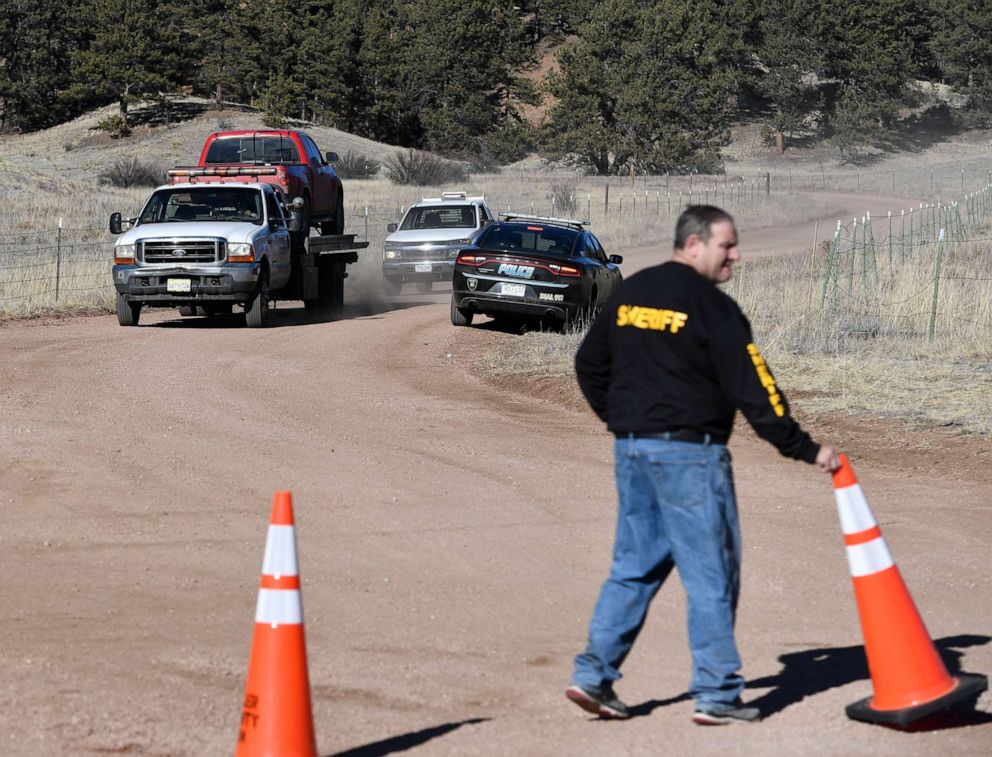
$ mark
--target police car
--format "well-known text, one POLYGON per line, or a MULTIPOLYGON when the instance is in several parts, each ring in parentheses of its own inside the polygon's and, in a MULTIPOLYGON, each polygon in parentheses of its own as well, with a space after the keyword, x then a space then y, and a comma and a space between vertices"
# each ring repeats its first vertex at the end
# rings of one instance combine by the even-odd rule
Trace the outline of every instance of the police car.
POLYGON ((622 278, 619 266, 623 258, 618 255, 607 255, 599 241, 587 228, 588 221, 509 214, 502 214, 502 220, 485 228, 472 247, 463 248, 457 255, 452 280, 451 321, 454 326, 470 326, 475 315, 483 314, 495 317, 530 317, 546 322, 571 322, 585 314, 592 314, 608 299, 622 278))
POLYGON ((450 280, 455 258, 459 250, 472 242, 486 225, 492 222, 493 216, 483 197, 471 197, 464 191, 445 192, 438 198, 426 198, 409 208, 399 225, 389 224, 383 250, 382 269, 385 289, 388 294, 399 294, 404 283, 414 283, 420 293, 430 292, 434 282, 450 280))

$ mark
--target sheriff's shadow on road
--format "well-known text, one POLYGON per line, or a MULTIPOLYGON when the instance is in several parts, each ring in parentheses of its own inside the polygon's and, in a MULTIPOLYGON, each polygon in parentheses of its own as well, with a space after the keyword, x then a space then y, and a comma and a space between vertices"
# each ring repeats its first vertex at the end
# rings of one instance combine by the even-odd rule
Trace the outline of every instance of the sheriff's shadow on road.
MULTIPOLYGON (((817 648, 783 655, 777 659, 784 665, 778 674, 748 681, 747 688, 754 689, 770 688, 770 692, 746 702, 761 709, 762 717, 766 719, 811 696, 858 681, 866 681, 866 688, 862 696, 871 695, 871 685, 863 645, 844 647, 817 648)), ((948 729, 992 722, 992 714, 962 708, 939 714, 916 721, 908 730, 919 731, 948 729)), ((986 644, 992 641, 990 636, 965 634, 937 639, 934 643, 951 675, 962 672, 962 649, 986 644)), ((630 707, 632 717, 649 715, 654 709, 691 699, 687 692, 668 699, 647 701, 630 707)))
POLYGON ((447 723, 413 732, 391 737, 333 754, 327 757, 380 757, 404 751, 420 746, 433 739, 447 734, 464 726, 487 722, 491 718, 475 718, 462 721, 447 723))
MULTIPOLYGON (((818 648, 783 655, 778 658, 783 667, 779 674, 749 681, 746 687, 755 689, 772 688, 769 692, 748 702, 760 708, 765 719, 810 696, 857 681, 865 680, 868 684, 863 696, 871 695, 868 670, 863 645, 844 647, 818 648)), ((937 639, 934 643, 951 675, 962 672, 961 661, 964 654, 960 649, 987 644, 992 640, 990 636, 965 634, 937 639)), ((962 710, 922 724, 914 730, 934 730, 992 722, 992 715, 981 712, 966 712, 962 710)))

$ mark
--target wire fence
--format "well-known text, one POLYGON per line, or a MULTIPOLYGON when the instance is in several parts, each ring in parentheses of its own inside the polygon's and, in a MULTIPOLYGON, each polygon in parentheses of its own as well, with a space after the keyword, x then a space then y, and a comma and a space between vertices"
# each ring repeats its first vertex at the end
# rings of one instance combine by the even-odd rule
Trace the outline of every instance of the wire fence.
MULTIPOLYGON (((580 217, 592 223, 599 236, 614 236, 614 243, 638 242, 631 229, 646 228, 658 221, 673 221, 685 205, 696 203, 717 204, 746 219, 749 212, 775 215, 776 206, 795 197, 787 191, 814 181, 809 172, 795 177, 789 174, 765 172, 746 176, 683 176, 585 177, 564 173, 545 175, 547 192, 534 191, 534 175, 504 182, 485 194, 491 210, 497 214, 509 212, 558 217, 580 217)), ((105 227, 65 226, 60 218, 57 228, 19 231, 5 227, 0 235, 0 314, 42 308, 112 304, 113 243, 105 227)), ((852 297, 858 282, 863 282, 869 270, 877 276, 881 266, 891 268, 935 245, 940 228, 945 230, 944 247, 981 242, 972 235, 987 221, 992 201, 992 180, 981 189, 950 203, 922 203, 879 220, 868 215, 845 225, 839 222, 824 261, 826 269, 821 286, 821 303, 852 297)), ((361 275, 374 275, 378 269, 376 252, 387 234, 386 225, 400 221, 410 204, 420 200, 419 189, 397 187, 391 196, 405 197, 406 203, 382 202, 348 206, 346 230, 371 244, 356 271, 361 275)), ((878 184, 889 172, 858 173, 854 177, 859 185, 878 184)), ((967 177, 963 167, 957 177, 961 185, 975 177, 992 177, 992 171, 971 169, 967 177)), ((931 185, 946 186, 950 180, 946 170, 934 178, 931 171, 931 185)), ((831 182, 846 181, 850 192, 852 173, 830 175, 831 182)), ((961 280, 956 271, 946 271, 940 279, 961 280)), ((821 183, 827 184, 827 173, 821 174, 821 183)), ((895 184, 895 172, 886 177, 895 184)))

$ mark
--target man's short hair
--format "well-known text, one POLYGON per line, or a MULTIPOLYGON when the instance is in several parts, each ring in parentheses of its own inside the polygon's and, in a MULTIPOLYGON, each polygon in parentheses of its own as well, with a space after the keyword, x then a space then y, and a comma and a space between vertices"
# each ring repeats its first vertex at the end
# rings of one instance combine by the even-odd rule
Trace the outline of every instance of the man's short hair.
POLYGON ((730 214, 718 207, 710 205, 692 205, 687 207, 677 220, 675 232, 674 249, 679 250, 684 249, 690 236, 697 235, 704 242, 708 242, 711 235, 711 228, 713 224, 723 222, 734 224, 733 218, 730 214))

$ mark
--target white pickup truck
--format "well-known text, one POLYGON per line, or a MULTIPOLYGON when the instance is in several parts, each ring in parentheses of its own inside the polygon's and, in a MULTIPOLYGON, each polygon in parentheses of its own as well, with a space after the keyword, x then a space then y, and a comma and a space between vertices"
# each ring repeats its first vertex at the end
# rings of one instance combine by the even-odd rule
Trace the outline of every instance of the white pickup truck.
POLYGON ((335 311, 342 305, 345 267, 358 259, 357 251, 368 243, 355 243, 353 235, 303 238, 299 232, 301 221, 298 202, 291 206, 276 186, 260 183, 211 183, 207 181, 163 186, 156 189, 125 232, 121 214, 115 212, 110 219, 110 232, 120 235, 114 246, 113 280, 117 293, 117 316, 121 326, 136 326, 143 306, 178 307, 183 315, 218 315, 231 313, 233 304, 244 308, 248 327, 266 326, 270 300, 303 300, 308 310, 335 311))

